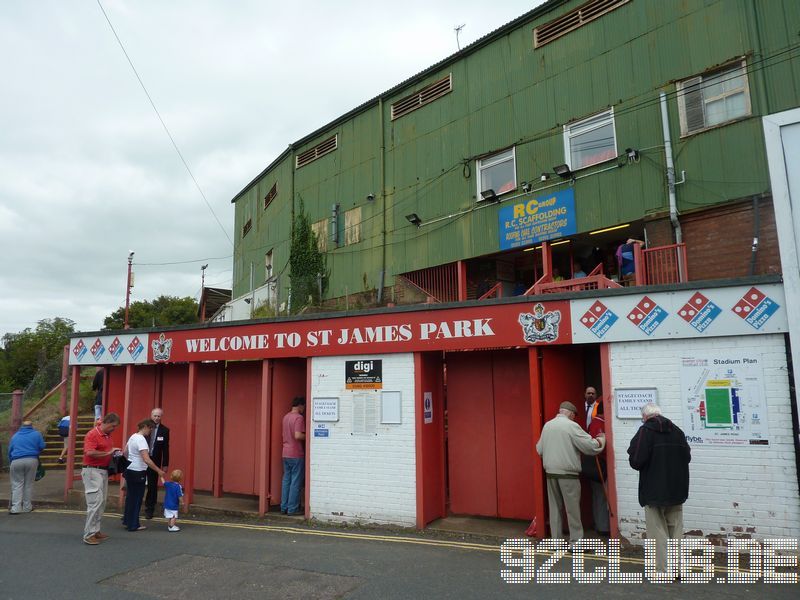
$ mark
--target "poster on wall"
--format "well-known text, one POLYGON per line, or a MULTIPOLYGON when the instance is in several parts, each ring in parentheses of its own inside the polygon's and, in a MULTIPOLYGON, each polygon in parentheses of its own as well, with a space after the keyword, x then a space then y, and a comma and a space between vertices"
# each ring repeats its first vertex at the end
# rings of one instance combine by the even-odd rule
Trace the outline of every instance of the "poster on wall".
POLYGON ((637 420, 641 419, 641 410, 646 404, 650 403, 657 404, 657 388, 615 388, 614 392, 616 411, 616 417, 620 419, 633 419, 637 420))
POLYGON ((345 386, 347 390, 362 389, 382 389, 382 360, 358 360, 356 361, 345 361, 345 386))
POLYGON ((316 422, 337 422, 339 419, 339 398, 329 397, 331 398, 326 398, 314 397, 312 403, 312 420, 316 422))
POLYGON ((574 190, 567 189, 545 196, 523 200, 501 207, 498 212, 499 224, 499 248, 503 250, 523 247, 549 240, 565 237, 576 233, 576 224, 574 190))
POLYGON ((690 444, 734 446, 769 445, 767 405, 764 390, 761 355, 755 354, 726 352, 712 355, 682 357, 681 362, 681 384, 684 415, 684 432, 690 444))
POLYGON ((424 424, 431 424, 433 421, 433 407, 432 392, 424 392, 423 407, 424 424))

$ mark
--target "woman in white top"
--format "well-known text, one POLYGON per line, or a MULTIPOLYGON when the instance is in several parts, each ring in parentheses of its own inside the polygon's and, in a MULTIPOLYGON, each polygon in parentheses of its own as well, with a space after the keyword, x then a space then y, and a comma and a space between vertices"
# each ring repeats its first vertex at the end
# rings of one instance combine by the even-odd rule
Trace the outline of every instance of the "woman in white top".
POLYGON ((149 456, 149 448, 147 438, 156 424, 150 419, 144 419, 137 424, 138 431, 130 437, 126 445, 125 454, 130 463, 126 470, 125 475, 127 490, 123 520, 123 525, 130 531, 139 531, 147 528, 139 523, 139 515, 145 491, 146 475, 148 466, 162 477, 166 476, 164 472, 156 466, 149 456))

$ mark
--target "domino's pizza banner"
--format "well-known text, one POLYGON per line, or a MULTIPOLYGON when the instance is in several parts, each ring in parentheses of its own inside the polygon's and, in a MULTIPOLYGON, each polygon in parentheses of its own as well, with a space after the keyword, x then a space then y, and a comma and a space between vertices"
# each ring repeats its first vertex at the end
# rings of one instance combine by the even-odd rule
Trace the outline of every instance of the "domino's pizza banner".
POLYGON ((783 286, 779 284, 716 288, 646 294, 640 294, 571 301, 572 333, 573 343, 585 343, 631 341, 654 339, 710 337, 770 333, 783 333, 788 331, 788 327, 783 286))
POLYGON ((70 345, 69 364, 82 366, 95 365, 126 364, 142 364, 148 362, 148 352, 149 336, 146 332, 136 334, 127 334, 97 335, 70 339, 70 345))

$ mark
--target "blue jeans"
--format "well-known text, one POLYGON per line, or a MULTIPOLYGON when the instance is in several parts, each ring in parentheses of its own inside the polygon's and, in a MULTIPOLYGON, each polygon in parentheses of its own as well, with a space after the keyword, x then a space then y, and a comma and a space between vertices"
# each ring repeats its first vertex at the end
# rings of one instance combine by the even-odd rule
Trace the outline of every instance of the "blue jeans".
POLYGON ((287 458, 283 457, 283 473, 281 499, 281 510, 284 512, 293 513, 299 511, 299 494, 304 482, 305 471, 304 466, 304 458, 287 458))
POLYGON ((128 531, 136 531, 140 525, 140 511, 145 491, 146 477, 146 471, 134 471, 127 469, 125 475, 127 490, 123 520, 123 524, 127 527, 128 531))

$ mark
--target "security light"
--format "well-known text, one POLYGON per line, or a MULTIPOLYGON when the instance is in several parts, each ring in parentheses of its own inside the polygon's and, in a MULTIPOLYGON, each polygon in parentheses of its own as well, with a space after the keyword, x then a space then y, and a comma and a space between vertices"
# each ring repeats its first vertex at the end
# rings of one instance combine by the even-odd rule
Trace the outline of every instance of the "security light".
POLYGON ((557 166, 553 167, 553 170, 555 174, 564 179, 572 179, 572 172, 567 164, 562 164, 557 166))
POLYGON ((481 192, 481 201, 498 201, 499 199, 496 193, 493 189, 489 189, 481 192))
POLYGON ((416 214, 418 213, 411 213, 405 217, 411 224, 417 226, 415 227, 420 227, 422 223, 422 222, 421 218, 416 214))

